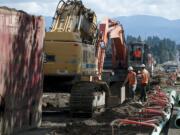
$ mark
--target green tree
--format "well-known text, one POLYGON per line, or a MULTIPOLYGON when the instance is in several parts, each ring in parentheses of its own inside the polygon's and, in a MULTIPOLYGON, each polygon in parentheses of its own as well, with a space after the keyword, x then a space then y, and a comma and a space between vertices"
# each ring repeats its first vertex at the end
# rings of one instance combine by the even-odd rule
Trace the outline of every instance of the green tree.
MULTIPOLYGON (((175 60, 176 56, 176 46, 177 46, 175 42, 167 38, 161 39, 159 37, 155 36, 149 36, 145 41, 146 44, 150 46, 150 49, 154 57, 158 63, 163 63, 163 62, 171 60, 175 60)), ((128 35, 127 38, 127 43, 140 41, 143 39, 140 36, 136 37, 135 37, 128 35)))

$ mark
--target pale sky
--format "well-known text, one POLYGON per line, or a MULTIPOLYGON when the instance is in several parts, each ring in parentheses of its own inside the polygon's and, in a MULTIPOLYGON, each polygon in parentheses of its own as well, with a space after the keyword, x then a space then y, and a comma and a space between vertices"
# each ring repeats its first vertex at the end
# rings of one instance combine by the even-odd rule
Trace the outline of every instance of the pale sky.
MULTIPOLYGON (((86 7, 91 9, 95 11, 99 20, 105 17, 129 16, 134 15, 148 15, 159 16, 172 20, 176 19, 180 19, 180 0, 82 0, 86 7)), ((0 0, 0 6, 6 6, 18 9, 19 10, 23 10, 31 14, 47 16, 53 16, 57 5, 59 1, 60 0, 0 0)))

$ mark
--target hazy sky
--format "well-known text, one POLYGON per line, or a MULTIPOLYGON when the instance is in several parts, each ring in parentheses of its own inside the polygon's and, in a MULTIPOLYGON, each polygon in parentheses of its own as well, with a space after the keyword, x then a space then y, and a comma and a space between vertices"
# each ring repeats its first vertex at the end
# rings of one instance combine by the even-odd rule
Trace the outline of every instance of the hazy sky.
MULTIPOLYGON (((96 13, 99 19, 101 19, 106 16, 111 17, 120 16, 141 15, 148 15, 159 16, 167 18, 172 20, 173 19, 180 19, 180 0, 82 0, 86 7, 93 9, 96 13)), ((48 16, 53 16, 54 13, 59 0, 0 0, 0 6, 6 6, 18 9, 20 9, 32 14, 48 16)))

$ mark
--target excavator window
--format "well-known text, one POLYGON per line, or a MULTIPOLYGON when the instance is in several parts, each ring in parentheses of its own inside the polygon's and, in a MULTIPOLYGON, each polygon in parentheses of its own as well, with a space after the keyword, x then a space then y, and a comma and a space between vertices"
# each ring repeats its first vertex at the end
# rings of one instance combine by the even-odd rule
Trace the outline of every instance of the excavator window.
POLYGON ((141 60, 142 55, 142 51, 141 48, 136 48, 133 52, 133 56, 135 60, 141 60))
POLYGON ((44 54, 44 63, 49 62, 54 62, 55 60, 55 55, 52 55, 44 54))

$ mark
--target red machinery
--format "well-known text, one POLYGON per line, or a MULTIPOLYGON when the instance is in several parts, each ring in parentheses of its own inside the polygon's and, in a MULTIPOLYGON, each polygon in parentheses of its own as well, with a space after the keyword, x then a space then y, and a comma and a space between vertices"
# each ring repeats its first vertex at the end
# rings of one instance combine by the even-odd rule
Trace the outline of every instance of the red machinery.
MULTIPOLYGON (((124 81, 125 77, 123 78, 121 75, 121 69, 127 69, 127 50, 124 38, 124 31, 122 25, 121 25, 117 22, 110 19, 105 19, 105 21, 100 24, 99 25, 99 29, 98 40, 95 51, 96 50, 95 54, 97 67, 97 72, 96 74, 91 76, 92 79, 84 81, 84 80, 79 82, 74 85, 71 91, 71 96, 70 101, 71 111, 73 114, 76 113, 87 113, 92 114, 96 108, 104 107, 110 101, 112 96, 110 95, 113 95, 113 102, 116 102, 116 104, 122 102, 122 98, 119 98, 120 86, 117 86, 112 88, 110 85, 108 87, 110 77, 107 77, 107 79, 101 79, 104 74, 105 57, 106 57, 107 48, 109 47, 112 49, 110 50, 112 56, 110 61, 112 64, 106 75, 108 75, 112 73, 114 73, 113 77, 117 79, 112 81, 115 82, 119 83, 120 81, 124 81), (117 99, 117 101, 114 100, 117 99)), ((125 96, 124 94, 124 98, 125 100, 125 96)))
POLYGON ((97 47, 97 51, 98 69, 99 73, 101 74, 103 69, 105 56, 105 48, 107 48, 107 44, 108 45, 111 45, 112 61, 112 68, 114 69, 119 67, 123 68, 127 68, 127 48, 125 43, 124 32, 122 25, 118 23, 119 22, 107 18, 104 22, 99 25, 99 33, 100 31, 99 43, 97 47), (108 44, 108 43, 110 39, 110 43, 108 44), (104 44, 104 48, 103 46, 104 44))

